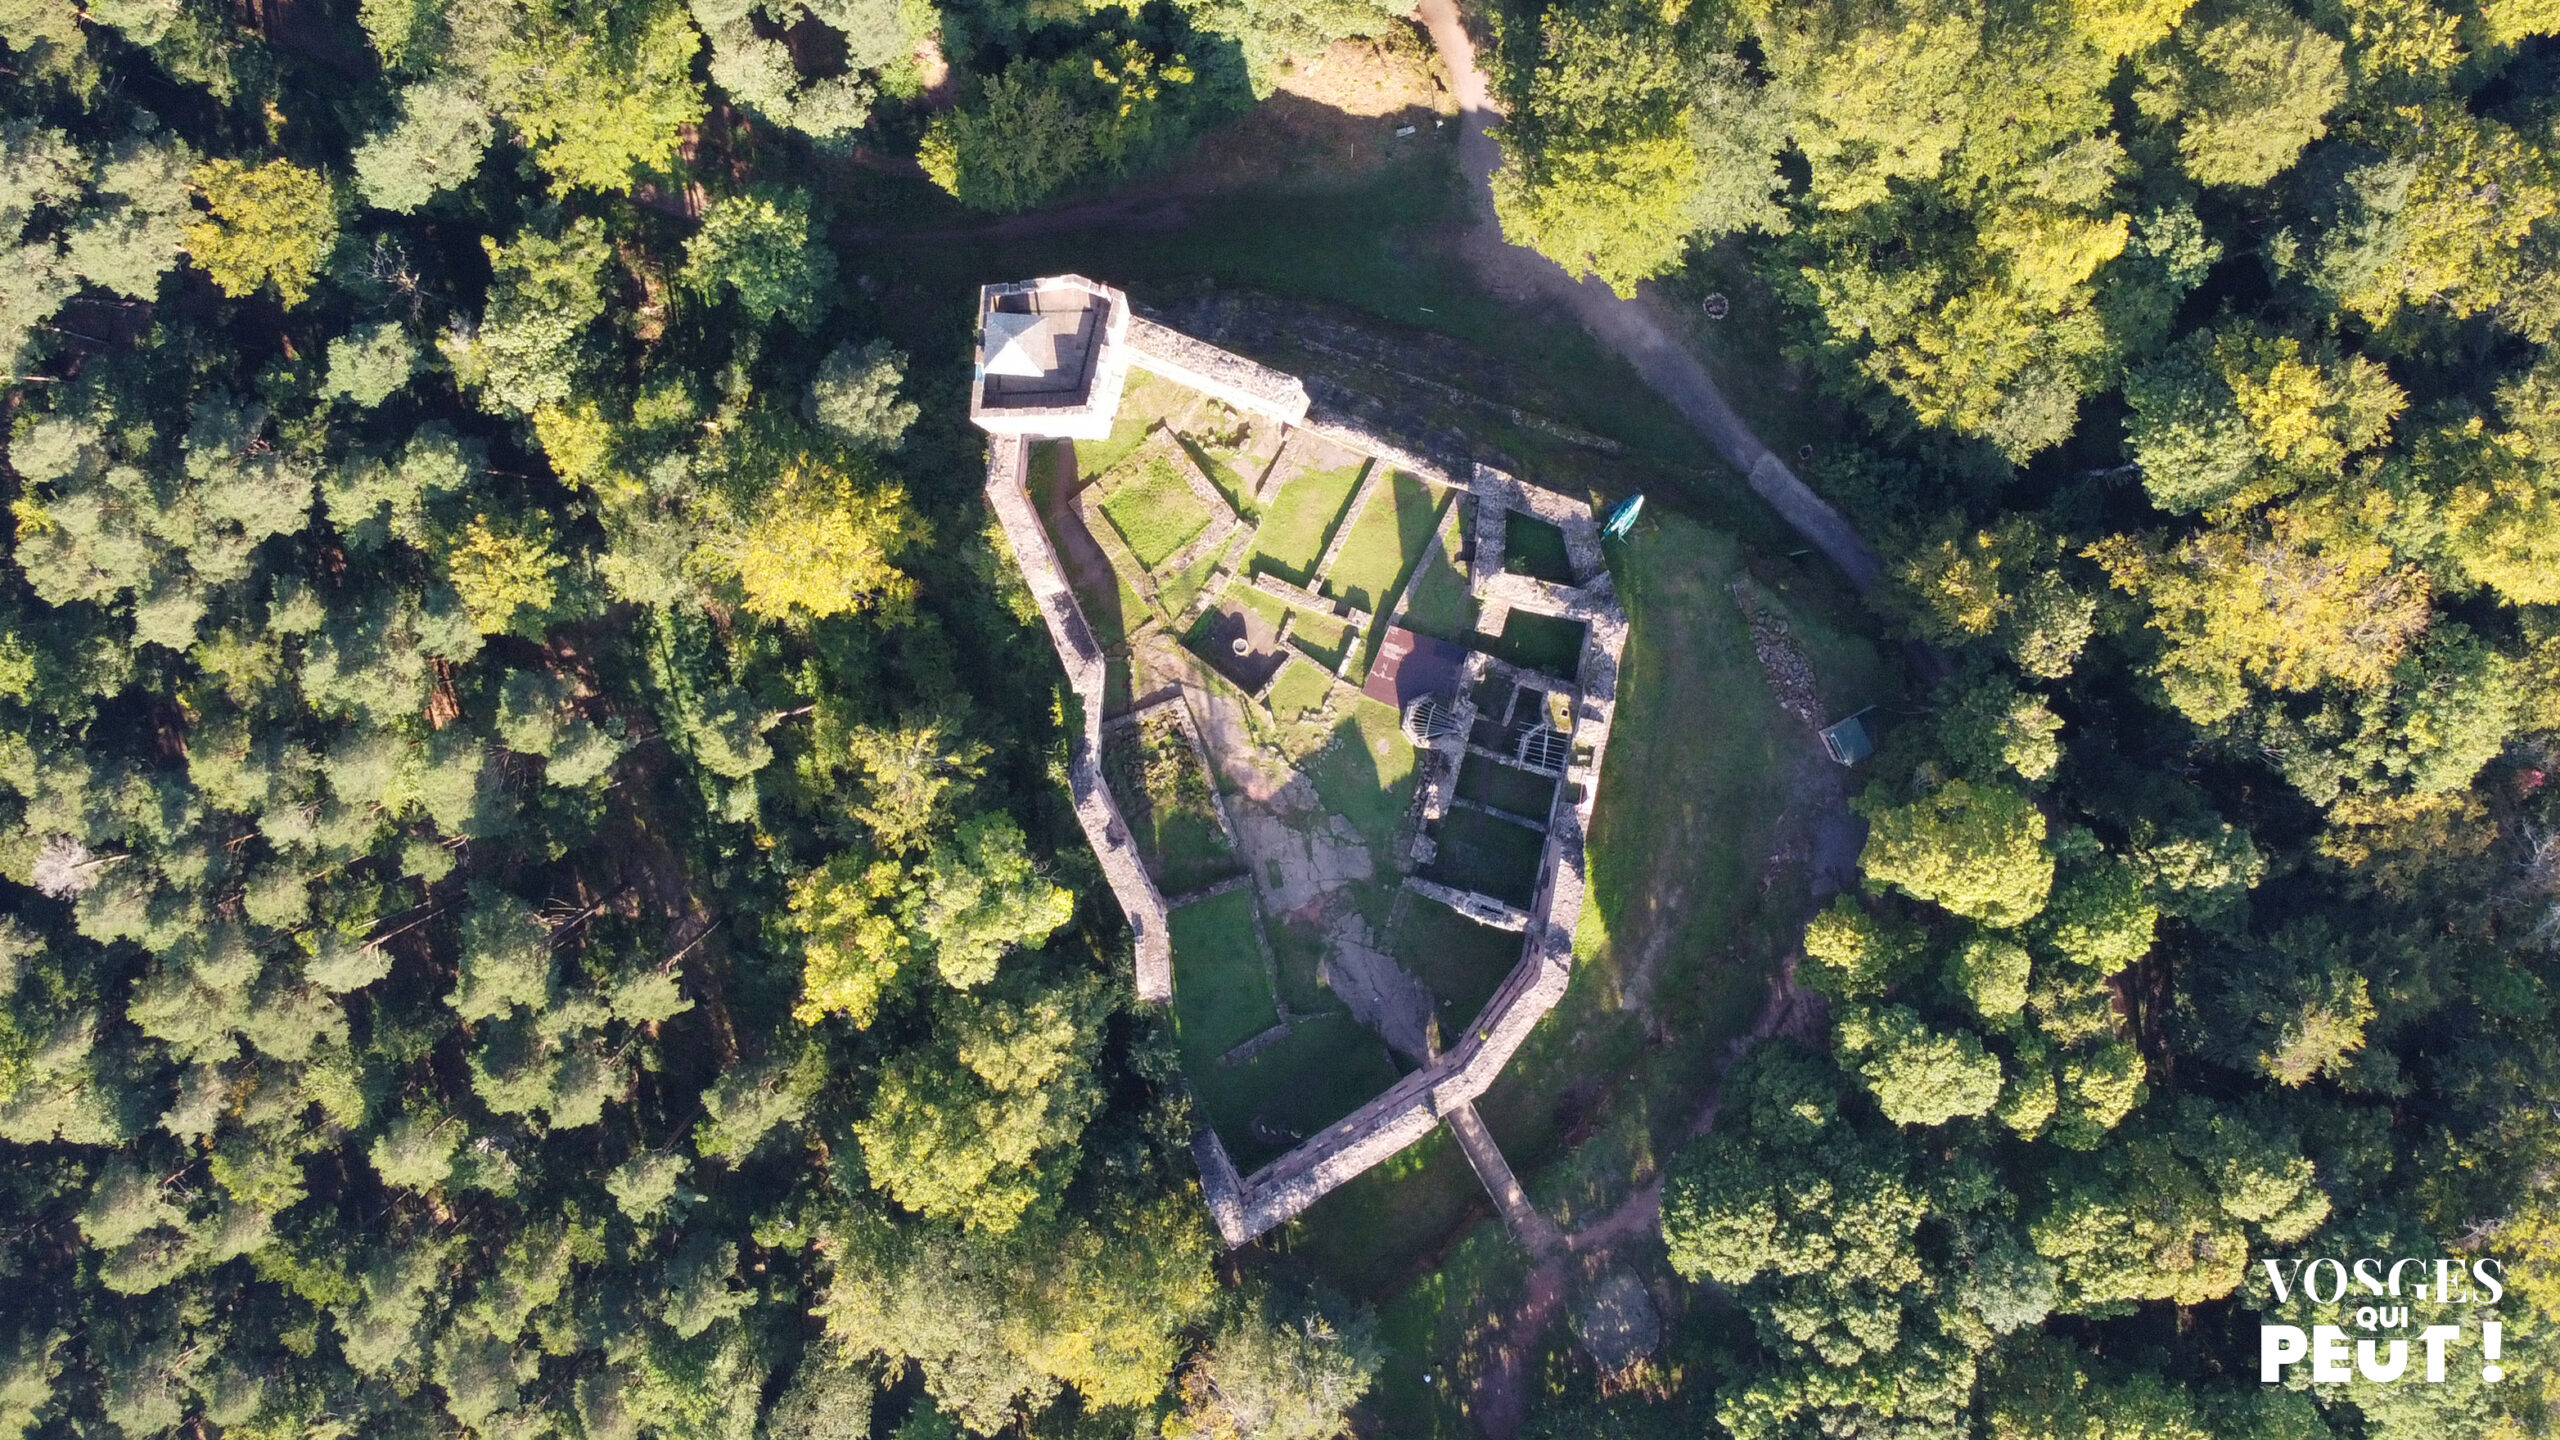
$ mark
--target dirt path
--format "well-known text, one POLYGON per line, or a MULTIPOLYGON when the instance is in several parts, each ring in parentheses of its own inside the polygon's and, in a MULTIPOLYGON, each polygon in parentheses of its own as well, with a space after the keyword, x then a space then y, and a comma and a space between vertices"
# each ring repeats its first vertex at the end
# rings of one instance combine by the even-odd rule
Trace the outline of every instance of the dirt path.
POLYGON ((1475 218, 1465 251, 1491 290, 1509 299, 1552 299, 1571 311, 1590 331, 1629 362, 1648 385, 1664 396, 1797 532, 1834 562, 1861 593, 1869 589, 1880 576, 1880 560, 1840 514, 1801 480, 1751 430, 1726 400, 1701 363, 1678 342, 1649 297, 1621 298, 1596 278, 1577 281, 1547 257, 1503 241, 1491 204, 1490 179, 1502 160, 1490 128, 1500 118, 1454 0, 1420 0, 1418 11, 1446 68, 1461 110, 1460 163, 1469 183, 1475 218))

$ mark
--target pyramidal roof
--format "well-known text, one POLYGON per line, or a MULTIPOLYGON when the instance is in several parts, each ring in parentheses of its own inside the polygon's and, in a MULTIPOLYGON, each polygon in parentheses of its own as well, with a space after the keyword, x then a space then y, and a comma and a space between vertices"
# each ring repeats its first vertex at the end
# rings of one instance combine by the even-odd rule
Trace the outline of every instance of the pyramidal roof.
POLYGON ((1036 378, 1058 369, 1056 335, 1046 314, 995 311, 985 317, 985 369, 988 374, 1036 378))

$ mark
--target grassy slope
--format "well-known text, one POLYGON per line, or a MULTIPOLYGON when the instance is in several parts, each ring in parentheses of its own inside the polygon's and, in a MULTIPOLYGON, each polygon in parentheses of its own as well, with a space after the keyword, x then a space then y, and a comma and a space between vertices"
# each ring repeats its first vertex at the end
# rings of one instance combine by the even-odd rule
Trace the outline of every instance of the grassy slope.
POLYGON ((1184 1068, 1191 1087, 1239 1167, 1247 1172, 1284 1152, 1282 1147, 1255 1139, 1251 1125, 1256 1116, 1272 1127, 1305 1135, 1322 1129, 1393 1084, 1397 1074, 1381 1040, 1345 1015, 1329 1014, 1295 1022, 1289 1036, 1233 1068, 1206 1063, 1186 1047, 1184 1068))
POLYGON ((1562 584, 1571 584, 1573 577, 1569 550, 1562 530, 1553 524, 1530 515, 1514 514, 1507 521, 1504 548, 1504 567, 1506 571, 1562 584))
MULTIPOLYGON (((1487 1116, 1535 1194, 1571 1218, 1612 1204, 1690 1123, 1715 1057, 1757 1017, 1777 958, 1794 946, 1807 904, 1800 879, 1763 886, 1778 823, 1790 802, 1790 776, 1806 745, 1801 727, 1777 708, 1752 652, 1747 628, 1723 588, 1745 562, 1737 544, 1673 515, 1642 524, 1633 543, 1613 547, 1612 564, 1635 624, 1591 841, 1591 883, 1572 990, 1484 1102, 1487 1116), (1598 1120, 1634 1113, 1647 1140, 1610 1157, 1579 1157, 1538 1176, 1562 1136, 1559 1103, 1574 1075, 1624 1076, 1598 1120), (1632 984, 1672 1043, 1648 1048, 1641 1016, 1622 1007, 1632 984)), ((1826 621, 1810 593, 1791 617, 1826 690, 1882 683, 1884 668, 1866 642, 1826 621)))

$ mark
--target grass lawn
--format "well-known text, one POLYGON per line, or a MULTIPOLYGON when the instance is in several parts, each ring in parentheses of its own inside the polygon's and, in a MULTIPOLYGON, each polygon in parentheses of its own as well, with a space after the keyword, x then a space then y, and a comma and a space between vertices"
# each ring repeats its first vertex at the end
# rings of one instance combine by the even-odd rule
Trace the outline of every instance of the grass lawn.
POLYGON ((1425 482, 1399 471, 1372 492, 1372 499, 1357 518, 1331 570, 1322 579, 1324 593, 1347 601, 1356 608, 1375 614, 1392 600, 1405 576, 1431 542, 1440 517, 1440 499, 1425 482))
POLYGON ((1284 722, 1297 719, 1302 713, 1321 709, 1334 684, 1331 674, 1302 658, 1291 657, 1267 694, 1267 702, 1273 715, 1284 722))
POLYGON ((1400 964, 1428 986, 1440 1002, 1439 1010, 1444 1044, 1454 1044, 1475 1019, 1522 954, 1523 936, 1476 922, 1439 903, 1411 896, 1404 907, 1390 948, 1400 964))
POLYGON ((1534 516, 1515 511, 1507 519, 1503 566, 1506 571, 1569 586, 1574 579, 1568 546, 1561 528, 1534 516))
POLYGON ((1569 680, 1576 677, 1586 627, 1578 621, 1515 609, 1508 615, 1502 635, 1481 644, 1483 649, 1513 664, 1569 680))
MULTIPOLYGON (((1345 1015, 1327 1014, 1297 1022, 1288 1037, 1264 1049, 1240 1066, 1217 1066, 1185 1040, 1185 1070, 1194 1093, 1241 1171, 1249 1172, 1284 1152, 1288 1146, 1257 1139, 1252 1126, 1257 1117, 1271 1128, 1304 1137, 1332 1124, 1394 1083, 1398 1075, 1381 1040, 1345 1015)), ((1176 932, 1176 954, 1180 964, 1180 935, 1176 932)), ((1181 1001, 1181 982, 1177 974, 1177 1006, 1181 1001)))
POLYGON ((1383 861, 1416 785, 1416 756, 1393 709, 1361 696, 1334 728, 1327 744, 1299 767, 1308 774, 1326 808, 1350 821, 1383 861))
MULTIPOLYGON (((1776 817, 1788 800, 1788 772, 1801 744, 1801 727, 1780 711, 1754 655, 1747 624, 1723 588, 1743 564, 1739 548, 1729 539, 1668 515, 1613 555, 1613 567, 1632 622, 1619 702, 1590 841, 1590 900, 1577 950, 1597 954, 1605 972, 1694 960, 1718 971, 1752 921, 1776 817)), ((1692 1025, 1747 1024, 1764 988, 1757 968, 1730 976, 1731 990, 1695 996, 1705 1013, 1683 1016, 1692 1025)), ((1688 1003, 1703 979, 1709 992, 1722 989, 1717 976, 1674 978, 1665 972, 1656 993, 1667 1003, 1688 1003)), ((1784 946, 1797 937, 1771 935, 1784 946)))
POLYGON ((1278 1023, 1279 1018, 1252 925, 1254 894, 1248 887, 1175 909, 1168 918, 1173 953, 1177 1036, 1188 1066, 1195 1074, 1212 1066, 1216 1057, 1278 1023))
POLYGON ((1089 483, 1107 474, 1144 443, 1151 430, 1167 413, 1190 402, 1192 391, 1167 380, 1142 371, 1130 375, 1109 437, 1099 441, 1070 441, 1075 447, 1079 478, 1089 483))
POLYGON ((1542 822, 1547 819, 1557 782, 1553 778, 1470 754, 1461 766, 1456 789, 1458 796, 1542 822))
MULTIPOLYGON (((1472 642, 1478 611, 1465 571, 1458 563, 1448 543, 1436 540, 1429 544, 1411 584, 1404 624, 1417 632, 1464 643, 1472 642)), ((1463 497, 1457 503, 1461 506, 1460 532, 1467 526, 1473 502, 1463 497)))
POLYGON ((1240 579, 1230 585, 1222 598, 1224 603, 1232 603, 1257 615, 1276 631, 1288 617, 1292 607, 1277 597, 1256 589, 1244 580, 1240 579))
POLYGON ((1524 909, 1534 897, 1538 866, 1546 838, 1537 831, 1472 810, 1454 808, 1440 821, 1437 856, 1422 872, 1428 878, 1460 888, 1474 890, 1524 909))
POLYGON ((1111 731, 1102 758, 1107 781, 1160 888, 1168 895, 1181 895, 1241 872, 1242 866, 1220 826, 1210 781, 1181 731, 1161 719, 1144 722, 1135 732, 1111 731))
POLYGON ((1288 482, 1273 500, 1257 538, 1255 551, 1247 567, 1252 570, 1267 570, 1297 584, 1306 585, 1366 467, 1362 465, 1303 473, 1288 482))
POLYGON ((1349 625, 1330 616, 1300 611, 1289 631, 1289 641, 1332 673, 1339 664, 1350 637, 1349 625))
POLYGON ((1816 692, 1827 718, 1836 718, 1891 698, 1899 686, 1894 670, 1872 640, 1828 622, 1819 587, 1783 565, 1754 566, 1758 601, 1786 624, 1789 633, 1813 669, 1816 692))
POLYGON ((1211 525, 1213 518, 1168 457, 1151 451, 1136 467, 1136 472, 1111 481, 1099 507, 1143 566, 1151 571, 1211 525))

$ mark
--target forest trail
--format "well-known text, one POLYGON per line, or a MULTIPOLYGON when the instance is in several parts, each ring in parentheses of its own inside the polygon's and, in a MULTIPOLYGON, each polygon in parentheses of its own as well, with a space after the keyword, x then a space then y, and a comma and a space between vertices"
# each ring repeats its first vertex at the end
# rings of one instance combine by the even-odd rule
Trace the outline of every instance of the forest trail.
POLYGON ((1881 561, 1839 512, 1808 486, 1756 436, 1726 400, 1701 363, 1680 344, 1646 298, 1624 299, 1597 278, 1577 281, 1552 260, 1503 239, 1492 207, 1490 181, 1502 158, 1491 129, 1499 119, 1486 78, 1475 63, 1475 48, 1452 0, 1420 0, 1417 10, 1447 71, 1460 109, 1459 158, 1469 184, 1473 218, 1464 251, 1491 290, 1506 299, 1552 299, 1567 308, 1587 329, 1631 364, 1648 385, 1668 399, 1690 423, 1807 542, 1827 556, 1862 594, 1881 577, 1881 561))

